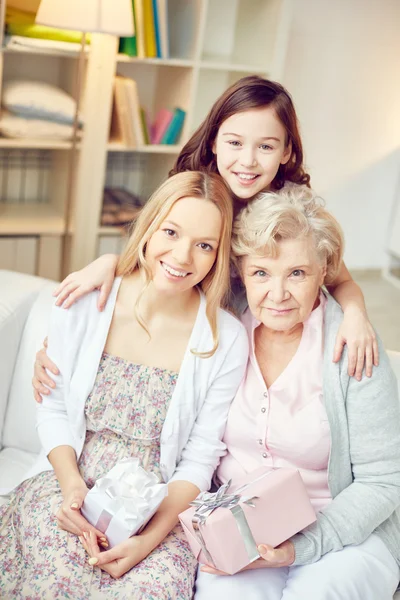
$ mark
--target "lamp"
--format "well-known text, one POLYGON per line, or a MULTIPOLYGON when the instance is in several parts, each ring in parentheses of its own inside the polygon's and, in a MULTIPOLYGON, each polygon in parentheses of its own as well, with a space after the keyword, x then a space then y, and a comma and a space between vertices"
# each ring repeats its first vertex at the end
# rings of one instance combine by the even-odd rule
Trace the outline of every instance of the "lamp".
POLYGON ((82 35, 78 63, 76 86, 76 103, 73 127, 70 168, 69 168, 64 230, 66 236, 68 235, 71 216, 71 209, 74 195, 75 177, 75 169, 79 124, 79 118, 81 99, 82 80, 85 57, 86 33, 110 34, 114 36, 122 36, 126 37, 134 35, 132 0, 41 0, 36 16, 36 23, 51 27, 81 31, 82 35))

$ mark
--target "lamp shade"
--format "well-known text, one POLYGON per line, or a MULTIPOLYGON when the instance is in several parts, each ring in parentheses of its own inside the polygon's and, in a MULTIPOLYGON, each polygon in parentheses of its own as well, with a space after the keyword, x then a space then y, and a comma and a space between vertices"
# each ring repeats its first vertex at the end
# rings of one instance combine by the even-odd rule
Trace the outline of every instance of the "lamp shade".
POLYGON ((134 35, 132 0, 41 0, 36 17, 36 23, 51 27, 75 30, 84 32, 105 33, 121 36, 130 36, 134 35))

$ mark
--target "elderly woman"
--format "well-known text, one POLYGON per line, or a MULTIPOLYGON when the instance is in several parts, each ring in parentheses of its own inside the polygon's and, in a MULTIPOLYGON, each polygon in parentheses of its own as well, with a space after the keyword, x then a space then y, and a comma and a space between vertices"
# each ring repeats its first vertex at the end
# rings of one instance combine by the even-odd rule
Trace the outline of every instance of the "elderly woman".
POLYGON ((399 580, 400 537, 400 411, 396 381, 383 347, 379 347, 381 360, 372 377, 359 381, 348 376, 346 355, 336 365, 331 359, 335 338, 343 316, 339 306, 321 287, 334 278, 343 255, 343 239, 338 223, 303 187, 293 186, 278 194, 264 194, 245 208, 236 220, 233 248, 247 293, 248 307, 243 316, 251 347, 246 376, 231 407, 224 439, 228 450, 218 469, 219 481, 235 480, 261 466, 292 467, 299 470, 317 514, 316 522, 274 550, 264 545, 258 548, 262 557, 241 573, 224 577, 210 567, 203 567, 198 573, 195 600, 229 599, 234 600, 391 600, 399 580))

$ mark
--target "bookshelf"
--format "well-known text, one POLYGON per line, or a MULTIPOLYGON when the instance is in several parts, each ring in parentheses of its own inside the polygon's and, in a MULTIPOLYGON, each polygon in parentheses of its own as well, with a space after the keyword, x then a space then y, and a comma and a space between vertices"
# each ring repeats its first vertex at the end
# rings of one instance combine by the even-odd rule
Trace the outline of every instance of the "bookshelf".
MULTIPOLYGON (((166 177, 184 143, 198 126, 217 97, 231 84, 246 75, 257 74, 279 80, 282 76, 290 25, 292 0, 168 0, 169 58, 137 58, 118 53, 118 40, 112 36, 95 36, 87 52, 83 114, 85 125, 78 151, 72 224, 65 236, 65 207, 71 144, 67 141, 0 138, 0 268, 14 268, 57 279, 67 270, 76 270, 106 251, 119 251, 123 245, 126 228, 100 225, 104 186, 111 185, 128 189, 144 201, 166 177), (119 140, 109 139, 113 99, 114 79, 116 75, 134 79, 137 84, 140 103, 153 118, 161 108, 178 106, 187 112, 178 144, 152 144, 131 148, 119 140), (11 159, 29 158, 30 154, 36 157, 38 170, 46 169, 46 184, 41 191, 20 202, 16 193, 8 192, 4 178, 10 187, 9 164, 11 159), (61 266, 62 249, 64 241, 67 249, 67 261, 61 266), (20 257, 29 250, 30 259, 24 261, 20 257), (9 259, 4 258, 5 243, 9 249, 9 259)), ((44 81, 55 84, 74 96, 77 61, 77 52, 3 48, 0 57, 0 91, 3 82, 16 77, 44 81)), ((0 6, 0 27, 4 30, 5 1, 0 6)), ((13 185, 18 186, 18 167, 12 168, 13 185)), ((29 170, 29 178, 35 177, 29 170)))

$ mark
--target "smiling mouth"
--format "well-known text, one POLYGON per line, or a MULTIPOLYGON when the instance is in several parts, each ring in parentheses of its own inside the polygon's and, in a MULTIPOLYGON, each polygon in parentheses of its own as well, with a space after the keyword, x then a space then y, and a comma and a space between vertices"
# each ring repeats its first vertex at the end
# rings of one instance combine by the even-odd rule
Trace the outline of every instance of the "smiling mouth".
POLYGON ((259 177, 259 175, 257 174, 248 173, 238 172, 234 172, 234 173, 238 179, 242 182, 247 183, 249 183, 253 181, 259 177))
POLYGON ((172 267, 163 262, 161 262, 161 264, 163 268, 167 273, 176 277, 184 278, 188 275, 190 275, 190 273, 185 271, 179 270, 172 267))

